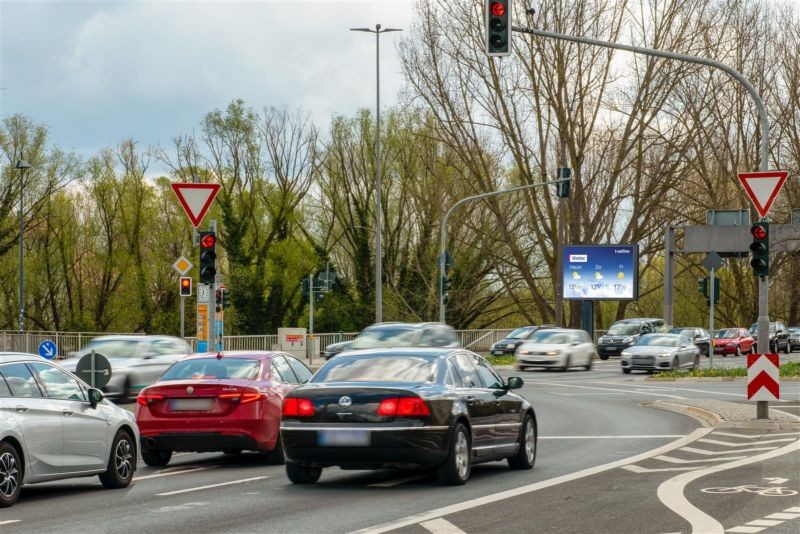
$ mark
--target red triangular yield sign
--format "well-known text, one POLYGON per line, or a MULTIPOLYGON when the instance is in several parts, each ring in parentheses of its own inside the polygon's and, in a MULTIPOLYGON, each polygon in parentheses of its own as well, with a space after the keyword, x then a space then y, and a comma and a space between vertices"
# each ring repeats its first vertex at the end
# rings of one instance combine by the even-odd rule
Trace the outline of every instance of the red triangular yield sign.
POLYGON ((220 187, 220 184, 184 183, 172 183, 172 188, 194 227, 198 227, 214 199, 220 187))
POLYGON ((763 171, 761 172, 738 173, 738 177, 761 218, 766 218, 774 201, 785 182, 788 176, 788 171, 763 171))

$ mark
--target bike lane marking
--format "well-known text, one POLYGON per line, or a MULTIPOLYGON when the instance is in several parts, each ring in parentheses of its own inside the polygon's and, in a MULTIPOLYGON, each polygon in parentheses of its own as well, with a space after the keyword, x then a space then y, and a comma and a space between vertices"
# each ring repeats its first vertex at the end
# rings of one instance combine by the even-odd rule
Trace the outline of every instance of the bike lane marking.
POLYGON ((443 518, 438 518, 433 520, 424 522, 419 525, 433 534, 466 534, 464 531, 443 518))

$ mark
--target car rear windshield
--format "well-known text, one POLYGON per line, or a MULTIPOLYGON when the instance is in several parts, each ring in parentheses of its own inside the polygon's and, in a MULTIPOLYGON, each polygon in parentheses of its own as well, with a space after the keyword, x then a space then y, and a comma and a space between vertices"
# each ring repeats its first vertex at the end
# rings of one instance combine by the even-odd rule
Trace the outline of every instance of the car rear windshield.
POLYGON ((678 347, 681 345, 680 338, 674 335, 645 335, 638 340, 637 345, 652 346, 678 347))
POLYGON ((715 337, 718 338, 733 338, 738 337, 738 330, 736 329, 724 329, 718 331, 715 337))
POLYGON ((257 378, 261 360, 241 358, 219 359, 213 358, 185 360, 178 362, 169 368, 158 381, 201 379, 227 379, 231 378, 252 380, 257 378))
POLYGON ((95 352, 107 357, 124 358, 129 358, 135 356, 139 340, 134 340, 118 339, 116 340, 98 340, 89 342, 84 349, 87 353, 94 349, 95 352))
POLYGON ((517 339, 526 338, 532 332, 537 329, 534 327, 524 327, 513 330, 507 337, 513 339, 517 339))
POLYGON ((634 335, 639 333, 640 325, 639 323, 616 323, 611 325, 607 333, 609 335, 634 335))
POLYGON ((311 379, 311 383, 341 382, 418 382, 422 383, 433 382, 436 378, 436 360, 427 357, 410 355, 362 356, 344 356, 336 357, 323 366, 311 379))
POLYGON ((568 338, 567 333, 559 331, 550 331, 542 330, 535 333, 529 340, 534 343, 551 344, 563 344, 568 342, 568 338))
POLYGON ((414 345, 417 338, 417 329, 413 328, 400 328, 377 328, 365 330, 352 343, 349 348, 356 349, 390 347, 404 347, 414 345))

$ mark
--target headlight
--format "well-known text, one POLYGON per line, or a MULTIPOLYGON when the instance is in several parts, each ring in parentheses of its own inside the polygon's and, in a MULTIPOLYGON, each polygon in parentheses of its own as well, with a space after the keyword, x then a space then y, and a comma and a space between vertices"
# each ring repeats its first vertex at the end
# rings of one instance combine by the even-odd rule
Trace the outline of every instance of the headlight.
POLYGON ((608 338, 606 336, 602 336, 598 339, 598 343, 604 343, 608 342, 608 338))
POLYGON ((529 355, 533 354, 533 352, 529 350, 523 350, 519 352, 519 354, 524 355, 529 355))
POLYGON ((509 344, 508 344, 506 348, 509 349, 515 349, 517 344, 511 343, 509 344))
POLYGON ((733 342, 729 342, 728 341, 727 346, 732 347, 730 346, 735 346, 735 343, 733 342))
POLYGON ((667 358, 672 356, 672 353, 662 353, 657 355, 659 356, 657 357, 663 358, 667 358))
POLYGON ((630 336, 629 337, 625 337, 622 341, 624 343, 629 343, 634 341, 634 337, 630 336))
POLYGON ((546 355, 551 356, 555 356, 560 354, 561 352, 558 350, 554 350, 556 351, 550 351, 546 352, 546 355))
POLYGON ((622 352, 621 355, 621 357, 627 358, 631 357, 631 354, 626 352, 622 352))

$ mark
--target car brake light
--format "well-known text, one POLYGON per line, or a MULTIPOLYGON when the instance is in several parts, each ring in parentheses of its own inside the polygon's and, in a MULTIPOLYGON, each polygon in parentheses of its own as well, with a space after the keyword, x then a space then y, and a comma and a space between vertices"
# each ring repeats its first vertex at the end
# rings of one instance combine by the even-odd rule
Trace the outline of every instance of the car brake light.
POLYGON ((137 404, 147 406, 158 400, 162 400, 165 398, 163 395, 153 394, 142 392, 137 397, 137 404))
POLYGON ((263 399, 265 395, 255 390, 249 389, 243 392, 229 393, 223 393, 218 395, 218 398, 230 400, 235 403, 244 404, 257 401, 263 399))
POLYGON ((383 416, 397 416, 402 417, 425 416, 430 415, 430 411, 424 400, 418 397, 403 397, 401 398, 391 398, 383 399, 378 407, 377 414, 383 416))
POLYGON ((282 415, 292 417, 305 417, 314 415, 314 407, 312 401, 308 399, 298 398, 287 398, 283 400, 282 415))

